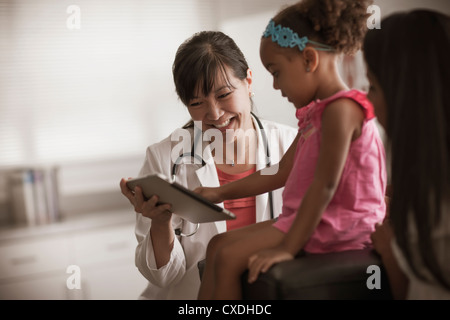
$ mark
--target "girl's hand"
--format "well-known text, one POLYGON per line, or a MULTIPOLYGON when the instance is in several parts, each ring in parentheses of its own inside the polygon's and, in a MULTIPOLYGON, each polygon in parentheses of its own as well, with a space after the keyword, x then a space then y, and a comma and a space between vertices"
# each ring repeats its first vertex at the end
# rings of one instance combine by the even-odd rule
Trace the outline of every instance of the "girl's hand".
POLYGON ((280 262, 294 259, 293 255, 282 248, 278 247, 275 248, 263 250, 253 255, 249 258, 248 269, 249 269, 248 282, 253 283, 258 277, 260 273, 265 273, 273 265, 280 262))
POLYGON ((201 194, 200 195, 213 203, 218 203, 223 202, 223 200, 221 196, 219 191, 220 187, 199 187, 194 190, 195 193, 201 194))
POLYGON ((171 211, 171 204, 158 204, 158 196, 155 195, 146 201, 140 187, 136 187, 133 191, 129 189, 126 184, 127 181, 123 178, 120 182, 120 186, 122 194, 130 201, 134 208, 135 212, 140 213, 144 216, 150 218, 156 222, 166 222, 171 219, 172 214, 171 211))

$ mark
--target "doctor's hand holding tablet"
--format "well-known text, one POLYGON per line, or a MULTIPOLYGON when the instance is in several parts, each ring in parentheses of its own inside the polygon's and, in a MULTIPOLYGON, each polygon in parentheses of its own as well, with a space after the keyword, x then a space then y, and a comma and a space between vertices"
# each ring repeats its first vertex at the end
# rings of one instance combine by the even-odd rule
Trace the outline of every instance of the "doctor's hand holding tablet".
POLYGON ((127 184, 127 180, 123 178, 120 182, 120 186, 122 194, 128 199, 134 208, 136 213, 141 213, 142 215, 155 221, 165 222, 170 220, 172 213, 171 209, 172 207, 170 203, 158 204, 159 198, 155 193, 151 198, 147 199, 145 197, 141 186, 137 186, 133 189, 128 188, 127 184))
POLYGON ((121 188, 128 188, 128 190, 121 190, 129 195, 129 190, 134 190, 129 198, 130 201, 135 207, 136 212, 142 211, 143 215, 151 218, 155 217, 159 218, 164 215, 162 218, 164 222, 166 217, 170 217, 171 212, 193 223, 202 223, 226 220, 236 219, 236 216, 231 212, 211 202, 201 195, 190 190, 175 182, 171 182, 168 178, 160 174, 151 174, 143 177, 121 181, 121 188), (145 213, 148 209, 148 214, 145 213))

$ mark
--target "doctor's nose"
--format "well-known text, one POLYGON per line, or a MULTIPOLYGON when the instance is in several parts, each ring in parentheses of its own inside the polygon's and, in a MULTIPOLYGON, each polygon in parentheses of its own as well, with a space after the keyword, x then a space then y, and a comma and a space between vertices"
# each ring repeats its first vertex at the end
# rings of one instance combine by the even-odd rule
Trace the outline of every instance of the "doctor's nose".
POLYGON ((218 120, 224 113, 224 111, 222 110, 217 102, 211 102, 213 103, 208 103, 207 114, 207 119, 210 120, 218 120))

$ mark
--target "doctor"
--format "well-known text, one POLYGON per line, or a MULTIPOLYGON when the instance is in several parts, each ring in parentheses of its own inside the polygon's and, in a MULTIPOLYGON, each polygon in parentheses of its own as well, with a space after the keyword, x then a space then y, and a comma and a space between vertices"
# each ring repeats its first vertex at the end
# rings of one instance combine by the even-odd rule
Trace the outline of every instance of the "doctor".
MULTIPOLYGON (((298 130, 291 127, 257 118, 252 112, 252 74, 242 53, 233 40, 221 32, 204 31, 193 35, 178 48, 173 66, 173 75, 177 94, 189 111, 192 121, 183 127, 174 131, 169 137, 147 148, 145 160, 139 176, 160 173, 193 190, 200 186, 215 187, 246 176, 267 166, 269 159, 272 164, 277 164, 295 137, 298 130), (196 148, 187 153, 179 147, 186 133, 192 143, 197 139, 196 148)), ((210 239, 218 233, 277 217, 281 209, 281 189, 273 191, 271 195, 263 194, 253 198, 239 199, 222 204, 237 216, 237 220, 206 223, 198 225, 182 219, 170 211, 170 204, 157 205, 157 195, 145 201, 140 188, 129 190, 126 186, 126 180, 122 179, 120 183, 122 194, 128 198, 136 213, 136 225, 135 232, 138 243, 135 254, 135 263, 140 272, 149 282, 140 299, 196 299, 200 284, 197 263, 205 258, 206 248, 210 239)))

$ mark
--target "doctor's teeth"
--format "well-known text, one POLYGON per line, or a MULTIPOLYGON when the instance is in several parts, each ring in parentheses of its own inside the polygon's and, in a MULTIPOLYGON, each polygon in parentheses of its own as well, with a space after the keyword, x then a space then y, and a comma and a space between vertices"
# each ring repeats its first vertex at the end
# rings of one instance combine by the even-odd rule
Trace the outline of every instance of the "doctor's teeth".
POLYGON ((230 119, 228 119, 228 120, 220 124, 215 124, 214 126, 217 128, 222 128, 226 126, 230 123, 230 119))

